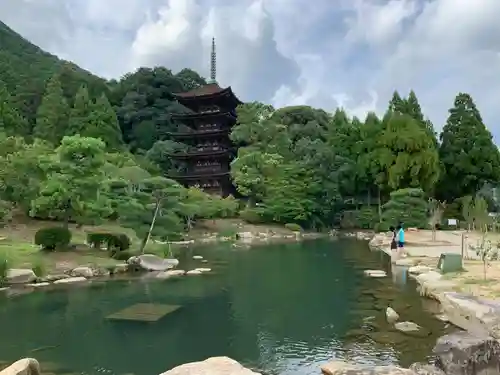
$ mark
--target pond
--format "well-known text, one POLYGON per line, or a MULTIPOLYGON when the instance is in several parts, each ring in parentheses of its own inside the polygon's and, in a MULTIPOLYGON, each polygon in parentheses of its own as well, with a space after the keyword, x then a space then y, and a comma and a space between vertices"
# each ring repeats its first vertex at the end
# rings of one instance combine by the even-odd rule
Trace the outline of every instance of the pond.
POLYGON ((224 246, 186 250, 181 257, 181 268, 212 267, 212 274, 187 276, 178 280, 159 281, 146 278, 108 282, 94 282, 90 285, 33 293, 8 299, 4 296, 0 301, 0 361, 12 361, 24 357, 35 357, 41 362, 43 371, 59 374, 122 374, 155 375, 183 363, 205 359, 212 356, 228 356, 266 374, 306 375, 319 373, 319 365, 334 358, 357 361, 363 363, 408 365, 426 359, 437 337, 445 333, 444 325, 424 309, 414 286, 391 278, 376 279, 363 277, 363 269, 386 269, 391 267, 384 253, 370 251, 366 243, 354 240, 320 240, 301 243, 263 246, 247 249, 224 246), (155 322, 110 321, 107 316, 137 303, 180 305, 180 309, 155 322), (414 321, 430 331, 426 337, 410 337, 394 331, 385 321, 385 308, 390 304, 406 320, 414 321), (201 254, 209 263, 191 260, 194 254, 201 254))

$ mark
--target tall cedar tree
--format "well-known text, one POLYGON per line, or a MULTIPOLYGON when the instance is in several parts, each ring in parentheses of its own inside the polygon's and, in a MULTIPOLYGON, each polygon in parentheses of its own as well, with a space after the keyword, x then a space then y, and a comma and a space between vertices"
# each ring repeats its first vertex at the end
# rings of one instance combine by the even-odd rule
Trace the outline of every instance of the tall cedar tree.
POLYGON ((4 84, 0 80, 0 131, 4 133, 9 136, 20 136, 24 137, 28 135, 29 131, 29 126, 27 121, 17 112, 15 108, 12 104, 12 99, 4 84))
POLYGON ((492 135, 485 126, 479 112, 470 95, 465 93, 459 93, 454 102, 454 107, 449 110, 449 116, 441 134, 441 144, 439 153, 444 172, 440 181, 438 192, 438 198, 450 202, 460 197, 474 194, 486 183, 500 181, 500 155, 497 147, 493 142, 492 135))
POLYGON ((89 137, 98 138, 102 140, 106 145, 108 150, 113 150, 115 151, 122 150, 124 146, 122 135, 116 114, 106 96, 103 94, 93 103, 89 119, 89 124, 88 128, 84 129, 82 135, 89 137))
POLYGON ((70 136, 80 134, 84 134, 86 129, 91 126, 91 113, 93 104, 89 97, 88 89, 84 86, 81 86, 75 96, 74 104, 70 111, 67 132, 64 134, 70 136))
POLYGON ((40 105, 37 110, 36 121, 33 131, 33 136, 36 138, 43 139, 48 141, 55 145, 58 145, 63 137, 68 126, 69 106, 64 96, 60 81, 57 75, 54 75, 47 83, 45 94, 40 105))

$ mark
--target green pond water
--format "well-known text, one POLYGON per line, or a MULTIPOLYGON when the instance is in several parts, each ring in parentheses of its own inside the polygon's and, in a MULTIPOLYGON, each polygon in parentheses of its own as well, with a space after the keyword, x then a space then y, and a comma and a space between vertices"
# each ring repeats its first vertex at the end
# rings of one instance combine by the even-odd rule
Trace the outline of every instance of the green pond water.
POLYGON ((209 267, 213 269, 212 274, 185 277, 178 280, 157 281, 150 278, 93 283, 89 286, 75 286, 0 299, 0 361, 11 361, 28 356, 38 358, 44 371, 53 373, 154 375, 186 362, 202 360, 212 356, 229 356, 250 367, 268 374, 306 375, 319 373, 319 365, 336 357, 363 363, 408 365, 416 361, 426 360, 438 336, 445 333, 445 326, 424 309, 414 287, 401 276, 378 279, 363 277, 363 269, 384 269, 390 271, 390 265, 384 253, 370 251, 366 243, 353 240, 321 241, 265 246, 248 249, 220 246, 201 249, 188 249, 180 256, 181 268, 209 267), (182 308, 153 323, 107 320, 107 316, 137 303, 180 304, 182 308), (429 330, 426 337, 410 337, 394 331, 385 321, 385 309, 390 303, 404 320, 414 321, 429 330), (208 263, 191 260, 195 254, 204 256, 208 263))

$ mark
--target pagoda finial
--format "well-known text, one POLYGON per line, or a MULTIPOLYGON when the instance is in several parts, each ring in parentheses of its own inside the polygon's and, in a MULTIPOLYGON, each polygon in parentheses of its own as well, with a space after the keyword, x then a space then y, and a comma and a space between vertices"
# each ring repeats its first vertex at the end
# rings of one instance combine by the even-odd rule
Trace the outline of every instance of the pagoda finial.
POLYGON ((210 78, 210 82, 208 83, 216 83, 216 51, 215 38, 212 38, 211 60, 210 78))

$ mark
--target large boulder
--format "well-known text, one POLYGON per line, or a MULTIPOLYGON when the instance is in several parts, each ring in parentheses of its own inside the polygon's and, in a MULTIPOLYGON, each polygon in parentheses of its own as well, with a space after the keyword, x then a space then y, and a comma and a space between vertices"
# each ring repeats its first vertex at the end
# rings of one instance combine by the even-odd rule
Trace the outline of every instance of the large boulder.
POLYGON ((162 375, 261 375, 258 373, 254 372, 249 369, 244 367, 236 361, 227 357, 212 357, 203 361, 184 364, 176 367, 161 374, 162 375))
POLYGON ((376 374, 385 375, 416 375, 413 371, 396 366, 376 366, 358 365, 349 363, 342 361, 332 361, 321 366, 321 370, 324 375, 378 375, 376 374))
POLYGON ((396 322, 399 318, 399 314, 392 308, 391 307, 387 307, 386 312, 386 316, 387 322, 391 324, 396 322))
POLYGON ((438 339, 433 351, 437 357, 436 366, 449 375, 453 375, 500 374, 500 342, 489 336, 477 336, 467 332, 463 331, 443 336, 438 339))
POLYGON ((7 270, 6 279, 7 283, 12 284, 19 284, 30 283, 34 282, 37 278, 37 277, 32 269, 9 269, 7 270))
POLYGON ((127 263, 132 265, 137 266, 147 271, 165 271, 172 268, 176 267, 180 262, 176 259, 165 259, 152 254, 142 254, 144 255, 135 256, 128 259, 127 263))
POLYGON ((11 365, 0 372, 0 375, 39 375, 41 374, 39 362, 33 358, 25 358, 19 360, 15 362, 11 365))
POLYGON ((94 276, 94 272, 93 271, 90 267, 85 266, 81 266, 73 269, 70 273, 71 276, 74 277, 81 277, 90 278, 94 276))

